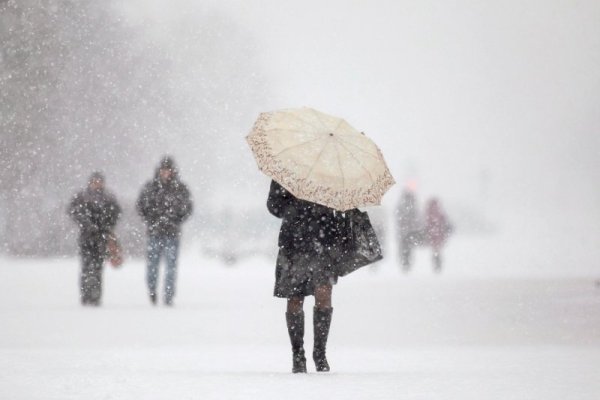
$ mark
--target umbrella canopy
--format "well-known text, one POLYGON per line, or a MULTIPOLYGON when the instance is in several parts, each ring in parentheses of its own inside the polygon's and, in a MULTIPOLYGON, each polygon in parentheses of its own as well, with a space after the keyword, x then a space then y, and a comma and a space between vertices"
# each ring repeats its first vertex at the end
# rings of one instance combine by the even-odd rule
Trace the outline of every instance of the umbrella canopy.
POLYGON ((352 127, 345 121, 310 108, 300 108, 261 113, 247 139, 257 161, 260 170, 280 184, 298 198, 317 203, 342 211, 363 206, 379 205, 383 194, 395 183, 378 147, 366 136, 352 127))

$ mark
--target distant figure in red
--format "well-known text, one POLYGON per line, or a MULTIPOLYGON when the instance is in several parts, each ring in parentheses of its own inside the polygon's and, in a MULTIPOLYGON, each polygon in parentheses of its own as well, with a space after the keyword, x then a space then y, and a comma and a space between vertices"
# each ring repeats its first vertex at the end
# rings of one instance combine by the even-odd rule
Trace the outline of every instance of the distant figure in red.
POLYGON ((428 201, 426 208, 425 235, 427 243, 432 247, 433 253, 433 264, 435 272, 441 272, 441 266, 442 262, 441 257, 441 249, 452 231, 452 227, 443 211, 438 199, 433 198, 428 201))

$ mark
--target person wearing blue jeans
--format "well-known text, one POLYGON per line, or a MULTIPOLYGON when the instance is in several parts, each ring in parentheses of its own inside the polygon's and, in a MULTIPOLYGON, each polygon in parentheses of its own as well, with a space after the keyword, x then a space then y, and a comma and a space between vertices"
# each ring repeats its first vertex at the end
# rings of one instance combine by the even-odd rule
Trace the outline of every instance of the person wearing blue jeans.
POLYGON ((192 204, 188 188, 180 180, 174 161, 169 157, 164 157, 156 171, 154 178, 145 185, 139 197, 136 205, 138 212, 142 217, 147 225, 148 237, 147 258, 148 262, 147 269, 147 284, 151 303, 155 305, 157 301, 157 288, 160 258, 164 254, 167 263, 164 286, 164 300, 166 305, 172 306, 176 287, 177 263, 179 243, 181 234, 181 225, 190 215, 192 211, 192 204))

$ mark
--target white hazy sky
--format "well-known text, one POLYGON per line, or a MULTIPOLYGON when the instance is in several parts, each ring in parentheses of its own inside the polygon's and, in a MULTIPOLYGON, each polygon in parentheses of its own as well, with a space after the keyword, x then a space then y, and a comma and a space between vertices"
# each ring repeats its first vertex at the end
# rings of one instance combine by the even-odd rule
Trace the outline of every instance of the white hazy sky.
MULTIPOLYGON (((237 22, 253 39, 270 86, 270 99, 247 106, 255 112, 307 105, 347 119, 354 127, 363 130, 379 144, 399 184, 386 198, 386 205, 394 205, 403 180, 416 174, 423 197, 434 193, 452 202, 479 202, 482 198, 481 176, 485 170, 489 177, 488 206, 496 221, 512 224, 512 231, 528 231, 530 237, 552 230, 557 231, 556 244, 563 234, 587 241, 589 254, 600 255, 595 244, 600 241, 600 2, 596 0, 412 1, 395 0, 262 1, 210 0, 199 5, 191 0, 174 0, 167 3, 142 0, 136 12, 149 18, 176 21, 180 14, 213 8, 237 22)), ((243 160, 253 167, 251 155, 244 153, 243 160)), ((241 140, 253 123, 249 119, 246 131, 240 132, 241 140)))

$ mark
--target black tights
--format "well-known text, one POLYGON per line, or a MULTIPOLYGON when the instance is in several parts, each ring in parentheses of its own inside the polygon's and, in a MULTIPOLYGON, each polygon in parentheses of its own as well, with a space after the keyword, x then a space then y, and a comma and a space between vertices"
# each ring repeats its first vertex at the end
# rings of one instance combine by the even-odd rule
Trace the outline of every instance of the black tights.
MULTIPOLYGON (((315 304, 316 308, 321 309, 326 309, 332 307, 332 285, 324 285, 316 288, 315 291, 315 304)), ((296 296, 288 298, 287 305, 287 312, 294 314, 303 311, 304 296, 296 296)))

